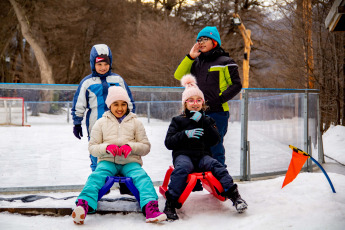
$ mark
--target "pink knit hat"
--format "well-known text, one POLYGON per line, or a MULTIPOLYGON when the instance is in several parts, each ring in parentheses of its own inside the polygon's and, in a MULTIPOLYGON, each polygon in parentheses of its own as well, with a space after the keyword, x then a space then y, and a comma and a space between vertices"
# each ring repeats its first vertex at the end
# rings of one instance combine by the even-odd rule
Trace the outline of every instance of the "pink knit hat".
POLYGON ((186 100, 190 97, 194 96, 198 96, 205 100, 203 92, 201 91, 197 85, 196 79, 193 75, 189 74, 186 74, 181 80, 181 85, 185 87, 185 89, 183 93, 182 94, 182 104, 184 104, 186 100))
POLYGON ((108 91, 108 95, 105 102, 106 103, 108 108, 110 108, 111 104, 118 100, 121 100, 127 102, 128 106, 130 103, 130 99, 128 95, 126 90, 123 88, 119 86, 111 86, 113 87, 109 87, 108 91))

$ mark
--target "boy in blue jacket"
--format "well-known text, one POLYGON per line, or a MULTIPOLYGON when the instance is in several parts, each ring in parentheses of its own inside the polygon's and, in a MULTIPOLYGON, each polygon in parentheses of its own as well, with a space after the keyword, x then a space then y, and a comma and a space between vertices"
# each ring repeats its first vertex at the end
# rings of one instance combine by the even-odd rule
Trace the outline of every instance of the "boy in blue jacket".
MULTIPOLYGON (((90 64, 92 72, 91 74, 87 76, 81 81, 73 99, 73 104, 71 112, 74 126, 73 131, 74 135, 79 139, 83 136, 81 124, 85 113, 87 110, 86 117, 86 121, 85 121, 89 139, 92 128, 96 121, 101 118, 104 112, 109 110, 105 102, 108 94, 108 88, 111 86, 120 86, 126 90, 130 99, 129 108, 135 114, 135 107, 133 98, 130 90, 124 79, 119 75, 112 72, 112 54, 110 48, 105 44, 97 44, 92 47, 90 54, 90 64)), ((97 158, 90 154, 91 164, 90 166, 93 172, 97 165, 97 158)))

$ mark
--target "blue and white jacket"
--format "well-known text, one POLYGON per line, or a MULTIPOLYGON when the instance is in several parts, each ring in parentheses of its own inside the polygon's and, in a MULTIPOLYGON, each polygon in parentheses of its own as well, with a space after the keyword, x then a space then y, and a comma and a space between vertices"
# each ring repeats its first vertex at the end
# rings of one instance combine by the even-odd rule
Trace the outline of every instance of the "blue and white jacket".
POLYGON ((108 94, 108 88, 112 86, 120 86, 124 88, 127 92, 131 101, 132 102, 128 105, 130 110, 135 114, 135 107, 133 98, 130 90, 127 84, 123 78, 119 75, 111 72, 112 66, 112 54, 110 49, 107 45, 103 44, 99 44, 93 46, 90 53, 90 63, 92 74, 88 75, 81 81, 75 94, 73 100, 72 114, 74 126, 75 125, 81 124, 85 113, 87 110, 86 117, 86 123, 88 134, 90 137, 91 130, 96 121, 101 118, 104 112, 109 110, 105 102, 106 98, 108 94), (110 66, 109 70, 106 74, 102 75, 96 72, 95 67, 95 58, 101 54, 107 55, 110 60, 110 66))

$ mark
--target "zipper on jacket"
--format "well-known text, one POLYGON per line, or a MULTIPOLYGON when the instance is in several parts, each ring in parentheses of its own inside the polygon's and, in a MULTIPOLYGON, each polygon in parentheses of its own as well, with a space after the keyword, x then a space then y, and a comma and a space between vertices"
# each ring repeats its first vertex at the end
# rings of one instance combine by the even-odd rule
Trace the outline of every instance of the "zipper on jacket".
POLYGON ((121 131, 120 133, 121 123, 119 123, 118 128, 118 137, 120 140, 120 135, 121 131))
POLYGON ((207 82, 209 76, 210 70, 209 68, 206 75, 206 79, 205 82, 207 82))

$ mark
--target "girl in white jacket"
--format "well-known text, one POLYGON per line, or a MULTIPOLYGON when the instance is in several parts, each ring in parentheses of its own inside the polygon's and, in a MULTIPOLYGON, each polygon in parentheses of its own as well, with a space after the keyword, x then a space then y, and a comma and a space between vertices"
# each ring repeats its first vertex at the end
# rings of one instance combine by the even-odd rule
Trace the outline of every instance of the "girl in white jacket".
POLYGON ((89 153, 98 158, 98 163, 95 171, 89 177, 82 191, 78 197, 76 202, 77 206, 74 210, 72 216, 75 224, 83 224, 87 213, 94 213, 97 209, 97 203, 99 190, 104 186, 106 177, 121 174, 126 177, 131 177, 135 186, 139 192, 141 208, 146 215, 146 222, 154 222, 166 220, 166 215, 158 210, 158 197, 150 178, 142 167, 143 163, 141 157, 147 155, 150 150, 150 144, 145 131, 143 124, 137 119, 135 114, 129 112, 128 106, 130 102, 127 92, 122 87, 114 86, 109 88, 106 104, 110 110, 104 113, 102 117, 95 124, 92 129, 89 144, 89 153))

